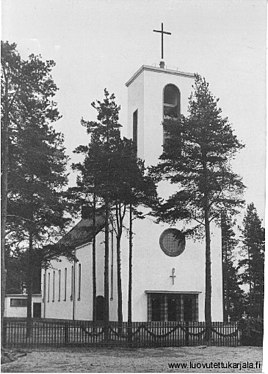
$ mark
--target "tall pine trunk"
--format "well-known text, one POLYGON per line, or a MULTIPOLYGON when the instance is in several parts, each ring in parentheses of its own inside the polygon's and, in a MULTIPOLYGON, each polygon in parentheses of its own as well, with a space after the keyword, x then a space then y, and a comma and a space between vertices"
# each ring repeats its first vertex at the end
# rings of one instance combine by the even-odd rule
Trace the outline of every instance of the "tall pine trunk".
POLYGON ((130 202, 129 211, 129 269, 128 290, 128 343, 131 347, 132 341, 132 255, 133 243, 132 214, 132 205, 130 202))
POLYGON ((211 249, 210 245, 211 241, 210 234, 210 227, 208 209, 205 209, 205 231, 206 249, 205 256, 206 260, 205 279, 205 318, 207 330, 207 343, 210 344, 211 342, 211 324, 212 320, 211 315, 211 264, 211 249))
POLYGON ((225 290, 226 276, 225 254, 226 249, 225 246, 225 242, 223 230, 223 215, 221 218, 221 238, 222 256, 222 296, 223 314, 223 319, 225 323, 226 321, 226 294, 225 290))
MULTIPOLYGON (((204 206, 205 228, 205 242, 206 246, 205 253, 205 315, 206 329, 207 331, 206 336, 207 344, 210 345, 211 341, 211 333, 212 333, 211 329, 212 325, 211 324, 212 320, 211 315, 211 296, 212 292, 211 283, 211 241, 210 232, 209 209, 209 205, 207 188, 208 184, 207 167, 206 161, 203 162, 204 180, 205 189, 204 194, 204 206)), ((205 159, 205 154, 204 157, 205 159)))
POLYGON ((222 281, 223 311, 223 318, 224 322, 228 322, 228 318, 230 311, 229 288, 228 275, 227 270, 228 272, 228 264, 227 266, 228 256, 227 252, 228 248, 227 243, 227 239, 225 236, 226 232, 223 232, 223 225, 225 225, 226 224, 225 219, 226 221, 225 215, 222 214, 221 221, 221 230, 222 238, 221 242, 222 250, 222 281))
POLYGON ((108 334, 109 312, 109 205, 106 197, 105 206, 105 246, 104 267, 104 295, 105 303, 104 312, 105 334, 105 339, 108 340, 108 334))
POLYGON ((92 296, 92 305, 93 309, 92 313, 93 313, 92 317, 93 321, 96 321, 96 196, 94 191, 93 196, 93 214, 92 221, 93 231, 92 250, 92 285, 93 289, 92 296))
POLYGON ((33 263, 32 259, 33 245, 33 236, 31 228, 29 231, 29 243, 28 254, 27 283, 27 337, 31 337, 32 327, 32 281, 33 263))
POLYGON ((128 323, 131 323, 132 321, 132 256, 133 242, 132 215, 132 204, 130 204, 129 211, 129 270, 128 289, 128 323))
MULTIPOLYGON (((2 136, 2 142, 3 146, 2 151, 2 167, 1 190, 1 331, 4 331, 3 326, 4 310, 5 306, 6 284, 6 272, 5 249, 5 236, 6 232, 7 212, 7 203, 8 181, 8 165, 9 161, 8 154, 8 144, 9 136, 8 132, 9 128, 8 103, 8 82, 6 79, 5 86, 5 96, 4 101, 5 113, 3 121, 2 136)), ((4 340, 2 334, 2 342, 4 340)))
POLYGON ((249 246, 248 249, 248 266, 249 282, 249 313, 250 317, 253 317, 252 299, 252 279, 251 264, 251 260, 249 246))
POLYGON ((122 229, 120 228, 116 237, 117 247, 117 280, 118 300, 118 319, 119 325, 121 328, 123 320, 122 305, 122 288, 121 269, 121 243, 122 229))

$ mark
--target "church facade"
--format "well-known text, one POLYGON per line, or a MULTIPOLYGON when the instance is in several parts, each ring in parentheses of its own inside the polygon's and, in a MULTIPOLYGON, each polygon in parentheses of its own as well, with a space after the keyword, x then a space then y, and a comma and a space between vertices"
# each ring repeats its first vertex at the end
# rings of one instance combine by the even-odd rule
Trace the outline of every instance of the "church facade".
MULTIPOLYGON (((132 321, 204 321, 205 295, 205 242, 186 238, 182 235, 183 225, 180 221, 174 227, 164 223, 156 223, 154 218, 148 215, 143 220, 135 219, 133 223, 132 306, 132 321)), ((165 140, 162 123, 165 116, 177 116, 182 113, 186 115, 189 98, 195 75, 165 68, 163 60, 159 67, 143 66, 126 82, 128 93, 128 136, 132 138, 137 147, 137 156, 144 160, 146 166, 156 165, 162 152, 162 147, 165 140)), ((57 318, 92 320, 92 239, 90 229, 92 223, 90 219, 82 219, 62 240, 66 241, 78 239, 76 249, 77 261, 73 263, 62 257, 59 261, 52 261, 51 267, 42 273, 42 316, 46 318, 57 318)), ((212 321, 223 321, 221 229, 211 226, 212 297, 212 321)), ((102 218, 99 216, 96 257, 97 271, 97 316, 100 321, 103 317, 104 285, 104 235, 102 218)), ((111 321, 117 321, 117 280, 115 236, 111 228, 110 235, 109 276, 109 312, 111 321)), ((123 308, 123 319, 127 321, 128 309, 128 240, 127 231, 123 235, 121 249, 123 308)), ((167 182, 162 182, 159 186, 159 195, 166 198, 175 189, 167 182)))

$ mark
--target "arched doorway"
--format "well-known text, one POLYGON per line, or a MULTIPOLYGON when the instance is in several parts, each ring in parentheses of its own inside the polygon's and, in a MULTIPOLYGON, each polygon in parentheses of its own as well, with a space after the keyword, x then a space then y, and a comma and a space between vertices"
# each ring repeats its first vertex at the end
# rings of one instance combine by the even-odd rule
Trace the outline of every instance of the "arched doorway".
POLYGON ((104 319, 104 297, 100 295, 96 297, 96 320, 99 321, 103 321, 104 319))

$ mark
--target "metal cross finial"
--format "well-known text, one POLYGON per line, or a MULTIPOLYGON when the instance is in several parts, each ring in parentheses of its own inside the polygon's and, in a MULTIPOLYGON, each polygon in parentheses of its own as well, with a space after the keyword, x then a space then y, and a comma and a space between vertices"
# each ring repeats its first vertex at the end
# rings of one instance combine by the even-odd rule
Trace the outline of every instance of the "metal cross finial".
POLYGON ((175 272, 175 268, 172 268, 172 275, 171 273, 170 278, 172 278, 172 283, 174 286, 174 280, 176 277, 175 272))
POLYGON ((153 30, 153 32, 156 32, 161 33, 161 59, 165 58, 162 56, 164 56, 163 49, 163 36, 164 34, 171 35, 171 33, 169 32, 164 31, 163 28, 163 23, 161 23, 161 30, 153 30))

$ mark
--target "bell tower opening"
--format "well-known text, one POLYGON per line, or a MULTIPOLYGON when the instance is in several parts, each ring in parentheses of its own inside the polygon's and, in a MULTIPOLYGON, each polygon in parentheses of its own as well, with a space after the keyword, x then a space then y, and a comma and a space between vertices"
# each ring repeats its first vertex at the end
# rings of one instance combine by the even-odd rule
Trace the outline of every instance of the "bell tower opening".
MULTIPOLYGON (((164 87, 163 98, 163 118, 164 120, 170 118, 175 119, 179 118, 181 112, 180 97, 180 90, 173 84, 168 84, 164 87)), ((169 137, 167 130, 163 127, 163 146, 165 146, 169 137)))
POLYGON ((164 89, 163 109, 164 119, 167 115, 169 117, 178 118, 180 114, 180 92, 178 88, 174 85, 172 84, 167 84, 164 89))

